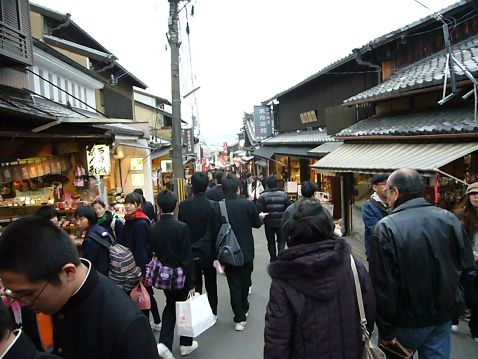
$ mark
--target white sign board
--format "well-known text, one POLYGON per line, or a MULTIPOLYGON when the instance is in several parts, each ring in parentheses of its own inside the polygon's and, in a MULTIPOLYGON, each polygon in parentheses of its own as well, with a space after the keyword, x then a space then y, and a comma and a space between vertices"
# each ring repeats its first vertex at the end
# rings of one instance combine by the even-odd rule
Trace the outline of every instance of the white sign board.
POLYGON ((94 176, 105 176, 110 174, 111 165, 110 162, 110 153, 108 145, 95 145, 89 150, 87 150, 87 164, 88 174, 94 176))

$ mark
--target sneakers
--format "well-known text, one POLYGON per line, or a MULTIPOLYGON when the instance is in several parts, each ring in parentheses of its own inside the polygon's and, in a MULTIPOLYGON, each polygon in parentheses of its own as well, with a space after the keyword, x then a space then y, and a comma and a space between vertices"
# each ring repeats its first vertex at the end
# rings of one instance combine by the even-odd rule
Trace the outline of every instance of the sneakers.
POLYGON ((242 321, 242 322, 235 323, 235 325, 234 329, 237 331, 242 331, 244 330, 246 325, 246 321, 242 321))
POLYGON ((248 290, 248 295, 251 295, 252 291, 252 286, 250 286, 248 290))
POLYGON ((174 359, 173 355, 169 349, 162 343, 159 343, 157 346, 159 356, 163 359, 174 359))
POLYGON ((191 346, 180 346, 180 354, 181 356, 185 356, 191 353, 198 348, 198 343, 197 341, 193 341, 191 346))
POLYGON ((452 325, 451 327, 451 331, 454 332, 458 332, 459 327, 457 326, 459 325, 452 325))
POLYGON ((472 339, 476 342, 478 342, 478 337, 472 336, 472 339))
POLYGON ((160 331, 162 326, 162 325, 161 321, 159 324, 154 323, 154 321, 150 321, 150 325, 153 331, 160 331))

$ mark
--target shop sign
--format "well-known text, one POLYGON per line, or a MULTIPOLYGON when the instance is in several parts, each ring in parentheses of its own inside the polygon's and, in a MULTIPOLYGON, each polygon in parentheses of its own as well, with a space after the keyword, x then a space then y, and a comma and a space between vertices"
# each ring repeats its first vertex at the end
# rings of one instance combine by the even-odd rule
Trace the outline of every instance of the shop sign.
POLYGON ((254 112, 253 116, 254 120, 254 126, 256 139, 260 140, 268 137, 272 135, 272 117, 269 106, 254 106, 254 112))
POLYGON ((193 154, 194 152, 194 141, 193 128, 189 128, 191 129, 183 129, 182 131, 183 143, 185 146, 186 147, 185 154, 193 154))
POLYGON ((99 176, 109 175, 110 171, 110 153, 108 145, 94 145, 91 150, 87 150, 87 166, 88 174, 94 176, 101 175, 99 176))
POLYGON ((143 160, 142 158, 132 157, 130 161, 130 170, 135 171, 142 171, 143 169, 143 160))

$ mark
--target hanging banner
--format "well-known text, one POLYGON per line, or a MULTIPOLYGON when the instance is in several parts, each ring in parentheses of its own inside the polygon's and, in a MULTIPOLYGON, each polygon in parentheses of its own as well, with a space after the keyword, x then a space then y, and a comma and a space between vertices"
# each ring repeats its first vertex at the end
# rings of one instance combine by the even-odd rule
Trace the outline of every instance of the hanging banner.
POLYGON ((185 154, 193 154, 194 152, 194 138, 193 129, 191 128, 189 129, 182 129, 182 135, 183 143, 185 147, 185 154))
POLYGON ((254 121, 254 130, 256 138, 259 140, 266 138, 272 135, 272 115, 269 106, 254 106, 254 111, 253 115, 254 121))
POLYGON ((91 150, 87 150, 87 170, 89 175, 98 176, 102 176, 109 175, 111 166, 110 163, 110 153, 108 145, 94 145, 91 150))

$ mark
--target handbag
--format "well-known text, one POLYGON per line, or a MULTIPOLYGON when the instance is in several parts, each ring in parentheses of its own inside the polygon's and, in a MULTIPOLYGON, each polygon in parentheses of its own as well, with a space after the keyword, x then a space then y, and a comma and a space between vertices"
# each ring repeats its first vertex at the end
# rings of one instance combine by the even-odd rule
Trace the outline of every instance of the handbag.
POLYGON ((385 353, 379 348, 374 345, 371 340, 370 335, 366 327, 367 321, 364 308, 360 282, 358 277, 357 268, 354 259, 352 255, 350 255, 351 264, 351 268, 353 273, 358 306, 359 310, 360 318, 360 326, 362 333, 362 339, 364 343, 364 346, 362 355, 362 359, 386 359, 385 353))
POLYGON ((379 348, 381 348, 386 355, 388 359, 409 359, 413 357, 413 351, 403 346, 397 339, 393 339, 390 343, 385 343, 381 341, 379 343, 379 348))
POLYGON ((151 308, 151 304, 150 297, 146 289, 141 280, 140 280, 136 287, 131 291, 130 296, 133 301, 140 310, 148 310, 151 308))
POLYGON ((187 300, 182 302, 180 301, 176 302, 176 323, 177 333, 179 336, 194 337, 198 336, 216 323, 216 318, 213 314, 206 294, 195 293, 195 295, 189 296, 187 300))
POLYGON ((152 286, 158 289, 169 290, 178 290, 183 288, 185 283, 185 278, 186 276, 182 267, 172 268, 164 265, 156 258, 158 257, 153 257, 151 261, 147 264, 146 268, 145 283, 146 286, 152 286))

